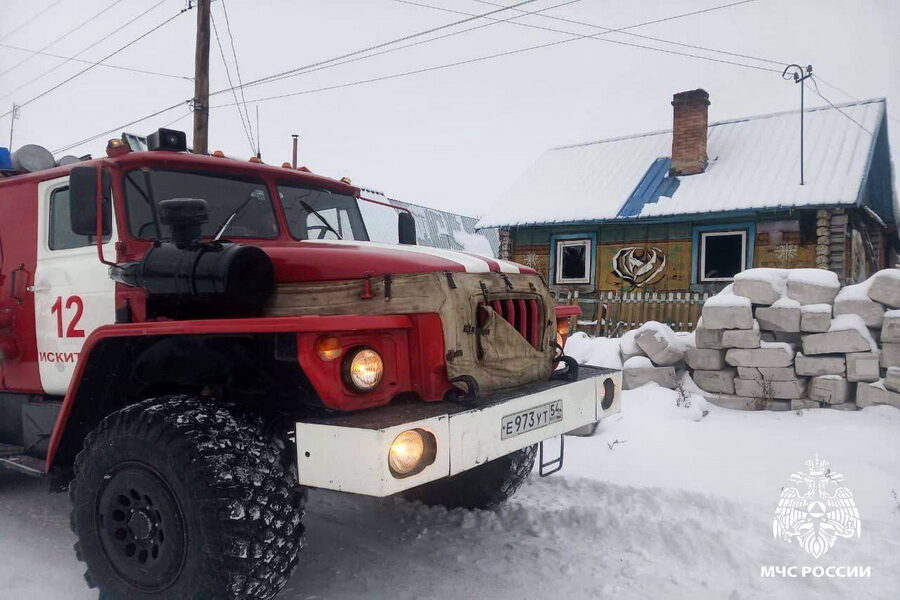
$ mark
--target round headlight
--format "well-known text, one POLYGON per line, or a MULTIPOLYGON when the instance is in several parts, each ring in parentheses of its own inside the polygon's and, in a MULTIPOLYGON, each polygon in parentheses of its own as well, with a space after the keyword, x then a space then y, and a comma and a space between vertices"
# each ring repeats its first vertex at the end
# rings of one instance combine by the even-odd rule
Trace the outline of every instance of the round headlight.
POLYGON ((384 371, 384 366, 381 356, 375 351, 368 348, 361 348, 348 355, 345 361, 345 371, 347 383, 357 391, 363 392, 370 391, 379 385, 382 379, 384 371))
POLYGON ((420 429, 405 430, 397 436, 390 446, 388 460, 390 470, 395 477, 402 478, 421 472, 424 468, 433 463, 436 457, 436 440, 430 432, 420 429))

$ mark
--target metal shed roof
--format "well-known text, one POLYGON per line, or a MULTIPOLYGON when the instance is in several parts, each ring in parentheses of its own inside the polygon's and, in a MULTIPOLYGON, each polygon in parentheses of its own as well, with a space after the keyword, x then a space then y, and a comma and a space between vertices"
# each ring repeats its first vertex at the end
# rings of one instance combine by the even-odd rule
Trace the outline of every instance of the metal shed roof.
MULTIPOLYGON (((572 145, 546 151, 478 223, 478 227, 512 226, 614 220, 809 206, 850 205, 859 201, 876 146, 876 138, 887 135, 885 119, 886 104, 884 98, 836 105, 840 110, 829 107, 807 109, 805 116, 805 185, 799 186, 799 110, 711 123, 708 130, 709 165, 703 174, 661 179, 658 167, 671 155, 671 130, 572 145)), ((893 198, 885 198, 874 208, 889 220, 893 220, 893 198)))

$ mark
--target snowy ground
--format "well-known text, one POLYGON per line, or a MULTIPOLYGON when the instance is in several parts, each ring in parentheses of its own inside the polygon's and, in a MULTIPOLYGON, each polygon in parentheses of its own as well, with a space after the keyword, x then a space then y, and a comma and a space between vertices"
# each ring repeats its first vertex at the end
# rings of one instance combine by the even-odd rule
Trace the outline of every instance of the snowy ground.
MULTIPOLYGON (((595 438, 568 438, 565 471, 542 480, 535 475, 508 505, 496 512, 443 511, 390 499, 383 500, 313 491, 306 521, 309 541, 301 566, 279 599, 342 598, 701 598, 739 600, 754 598, 898 598, 900 580, 900 409, 876 407, 853 413, 829 410, 749 413, 711 407, 708 416, 696 422, 689 411, 675 406, 675 393, 653 386, 625 393, 623 412, 609 421, 595 438), (817 453, 831 462, 855 496, 863 524, 860 539, 840 539, 831 551, 817 561, 794 545, 772 538, 771 520, 782 486, 817 453), (872 577, 864 579, 761 578, 761 565, 832 565, 871 566, 872 577)), ((97 597, 85 588, 71 548, 66 495, 46 495, 43 483, 0 469, 0 598, 80 599, 97 597)))

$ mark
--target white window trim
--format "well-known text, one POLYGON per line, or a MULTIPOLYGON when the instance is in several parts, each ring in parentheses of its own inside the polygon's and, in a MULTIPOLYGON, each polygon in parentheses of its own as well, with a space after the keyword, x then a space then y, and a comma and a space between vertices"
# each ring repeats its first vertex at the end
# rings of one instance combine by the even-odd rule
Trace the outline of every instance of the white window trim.
POLYGON ((742 241, 741 246, 741 271, 747 268, 747 230, 741 229, 739 230, 731 230, 700 232, 700 268, 698 276, 699 282, 722 282, 733 281, 733 277, 712 278, 704 277, 705 273, 706 241, 707 237, 717 237, 729 235, 739 235, 742 241))
POLYGON ((587 238, 556 240, 556 260, 554 278, 554 284, 589 284, 591 281, 592 245, 592 240, 587 238), (574 246, 585 246, 585 262, 584 277, 578 278, 565 278, 561 277, 562 271, 563 248, 574 246))

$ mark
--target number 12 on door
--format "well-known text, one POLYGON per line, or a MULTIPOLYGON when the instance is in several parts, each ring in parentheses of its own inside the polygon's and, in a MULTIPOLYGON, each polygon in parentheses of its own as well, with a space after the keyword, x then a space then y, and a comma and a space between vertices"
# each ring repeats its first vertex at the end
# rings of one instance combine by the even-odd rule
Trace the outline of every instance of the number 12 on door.
POLYGON ((86 336, 84 330, 77 327, 80 320, 83 314, 84 308, 83 299, 79 296, 70 296, 65 301, 65 310, 63 307, 63 298, 58 296, 51 308, 51 313, 56 315, 57 329, 57 335, 61 338, 82 338, 86 336), (64 321, 66 316, 70 317, 64 332, 64 321))

